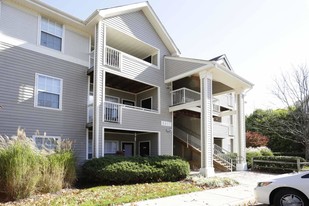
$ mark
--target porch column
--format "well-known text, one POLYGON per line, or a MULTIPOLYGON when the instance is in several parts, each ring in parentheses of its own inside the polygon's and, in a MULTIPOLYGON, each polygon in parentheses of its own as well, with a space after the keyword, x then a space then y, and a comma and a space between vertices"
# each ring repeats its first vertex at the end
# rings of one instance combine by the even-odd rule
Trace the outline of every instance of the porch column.
POLYGON ((246 143, 245 126, 245 122, 244 103, 244 94, 241 92, 237 93, 236 94, 237 116, 237 133, 238 135, 237 140, 238 144, 237 148, 237 152, 240 157, 239 161, 236 166, 236 170, 239 171, 247 170, 246 153, 246 143))
POLYGON ((201 163, 200 174, 206 177, 214 176, 213 157, 213 119, 212 114, 213 108, 212 110, 213 105, 212 98, 212 74, 207 72, 201 72, 200 75, 200 79, 201 101, 201 163))
MULTIPOLYGON (((94 110, 93 125, 94 157, 104 156, 104 151, 102 151, 102 140, 104 144, 104 132, 102 129, 102 124, 104 116, 102 116, 104 109, 103 111, 105 92, 105 74, 102 68, 104 57, 105 51, 106 27, 101 20, 95 27, 95 45, 94 66, 93 77, 94 99, 94 110)), ((103 148, 104 150, 104 145, 103 148)))

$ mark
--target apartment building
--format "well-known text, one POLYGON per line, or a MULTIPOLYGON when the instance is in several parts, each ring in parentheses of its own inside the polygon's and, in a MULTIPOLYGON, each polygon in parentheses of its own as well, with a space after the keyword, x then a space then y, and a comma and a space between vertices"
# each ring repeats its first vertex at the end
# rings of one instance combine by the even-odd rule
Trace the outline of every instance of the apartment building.
POLYGON ((33 138, 39 146, 54 147, 54 140, 67 139, 73 140, 73 148, 78 162, 82 163, 87 159, 109 155, 139 156, 160 155, 179 155, 188 160, 193 168, 201 168, 201 173, 210 177, 218 166, 224 166, 224 162, 230 162, 225 157, 224 152, 233 152, 238 154, 237 170, 245 169, 244 93, 254 85, 234 72, 225 55, 209 60, 204 60, 181 57, 180 52, 151 7, 147 2, 94 11, 86 20, 81 20, 37 0, 0 0, 0 134, 11 135, 15 134, 18 127, 24 128, 28 136, 33 138))

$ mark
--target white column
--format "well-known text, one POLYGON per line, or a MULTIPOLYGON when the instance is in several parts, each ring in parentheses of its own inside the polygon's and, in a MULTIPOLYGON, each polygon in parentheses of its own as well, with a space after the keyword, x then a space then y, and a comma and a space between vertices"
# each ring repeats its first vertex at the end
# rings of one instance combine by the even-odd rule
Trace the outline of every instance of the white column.
POLYGON ((201 163, 200 174, 206 177, 209 177, 214 175, 215 174, 213 164, 213 119, 212 114, 213 108, 212 110, 213 105, 212 98, 212 77, 211 73, 203 72, 200 75, 201 102, 201 163))
POLYGON ((104 154, 102 150, 100 145, 104 144, 104 137, 102 133, 103 132, 102 127, 103 116, 102 115, 104 99, 105 87, 105 80, 104 82, 105 77, 102 68, 105 51, 105 35, 106 31, 105 26, 101 21, 95 26, 95 43, 94 66, 94 70, 93 74, 94 82, 94 109, 93 128, 93 132, 94 150, 95 148, 94 157, 104 156, 104 154), (100 138, 102 138, 101 140, 100 142, 100 138))
POLYGON ((238 171, 247 170, 246 153, 246 144, 245 125, 245 121, 244 102, 244 94, 242 93, 237 93, 236 95, 237 115, 237 140, 237 152, 240 157, 240 159, 236 166, 236 170, 238 171))

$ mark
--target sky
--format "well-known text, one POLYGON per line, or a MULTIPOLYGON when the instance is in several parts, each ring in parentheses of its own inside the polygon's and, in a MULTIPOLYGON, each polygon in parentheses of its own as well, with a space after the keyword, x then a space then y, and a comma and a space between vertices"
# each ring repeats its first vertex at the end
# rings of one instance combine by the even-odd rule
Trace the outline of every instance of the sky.
MULTIPOLYGON (((229 61, 236 73, 254 84, 254 88, 247 92, 245 98, 245 113, 248 115, 256 109, 274 109, 284 107, 281 103, 272 93, 275 78, 290 71, 294 66, 309 64, 309 0, 196 0, 148 0, 154 11, 181 52, 181 56, 204 59, 211 59, 222 54, 226 54, 229 61)), ((46 3, 83 20, 87 18, 94 10, 140 2, 142 1, 135 0, 41 0, 46 3)))

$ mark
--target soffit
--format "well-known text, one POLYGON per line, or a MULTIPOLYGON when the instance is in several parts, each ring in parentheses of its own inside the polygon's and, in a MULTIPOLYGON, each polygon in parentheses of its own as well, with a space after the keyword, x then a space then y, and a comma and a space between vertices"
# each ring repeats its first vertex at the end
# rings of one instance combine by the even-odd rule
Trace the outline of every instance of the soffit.
POLYGON ((109 87, 125 91, 132 93, 138 93, 154 87, 143 83, 131 80, 120 76, 109 73, 106 73, 106 86, 109 87))
POLYGON ((143 59, 150 55, 150 54, 154 54, 157 53, 157 50, 149 45, 146 44, 134 38, 124 34, 110 27, 107 27, 107 35, 106 39, 107 45, 121 51, 134 56, 138 58, 143 59))

